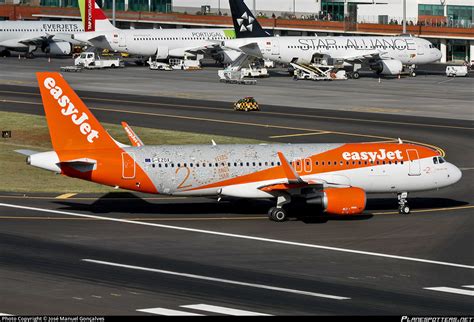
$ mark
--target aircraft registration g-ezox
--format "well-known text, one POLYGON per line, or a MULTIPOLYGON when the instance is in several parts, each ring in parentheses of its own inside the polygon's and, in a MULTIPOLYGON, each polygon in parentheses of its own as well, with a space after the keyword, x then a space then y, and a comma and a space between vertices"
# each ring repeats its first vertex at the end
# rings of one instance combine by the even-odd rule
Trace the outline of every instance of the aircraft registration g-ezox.
POLYGON ((17 151, 28 155, 27 164, 73 177, 111 186, 148 193, 188 196, 201 196, 253 198, 277 198, 276 206, 269 209, 269 217, 276 221, 284 221, 288 215, 288 204, 297 200, 318 207, 327 213, 338 215, 353 215, 363 213, 366 203, 366 193, 398 193, 401 200, 400 213, 409 213, 406 197, 407 192, 435 189, 448 186, 460 180, 461 172, 457 167, 447 162, 434 150, 419 145, 400 143, 298 144, 220 145, 168 145, 152 146, 146 145, 126 146, 114 140, 92 114, 59 73, 41 72, 37 76, 54 151, 38 153, 31 151, 17 151))

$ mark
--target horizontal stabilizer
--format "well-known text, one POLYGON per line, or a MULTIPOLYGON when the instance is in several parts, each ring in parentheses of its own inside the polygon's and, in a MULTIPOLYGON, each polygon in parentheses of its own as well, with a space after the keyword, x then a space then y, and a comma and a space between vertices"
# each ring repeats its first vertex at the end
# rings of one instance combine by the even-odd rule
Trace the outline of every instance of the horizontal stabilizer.
POLYGON ((38 151, 23 149, 19 149, 21 150, 13 150, 16 152, 23 155, 27 156, 31 156, 31 155, 39 153, 38 151))
POLYGON ((58 162, 60 166, 66 166, 74 169, 80 172, 87 172, 95 170, 97 167, 97 161, 92 159, 84 158, 79 158, 81 159, 77 159, 65 161, 58 162))

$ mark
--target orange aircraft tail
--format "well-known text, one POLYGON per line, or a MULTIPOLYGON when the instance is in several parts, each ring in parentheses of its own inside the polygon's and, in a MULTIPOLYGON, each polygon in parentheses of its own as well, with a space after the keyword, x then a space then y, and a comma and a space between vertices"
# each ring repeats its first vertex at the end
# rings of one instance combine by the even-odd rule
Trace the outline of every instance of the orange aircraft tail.
POLYGON ((105 149, 116 148, 117 144, 102 126, 74 91, 63 78, 61 74, 54 72, 39 72, 37 76, 51 139, 54 151, 75 150, 105 149))

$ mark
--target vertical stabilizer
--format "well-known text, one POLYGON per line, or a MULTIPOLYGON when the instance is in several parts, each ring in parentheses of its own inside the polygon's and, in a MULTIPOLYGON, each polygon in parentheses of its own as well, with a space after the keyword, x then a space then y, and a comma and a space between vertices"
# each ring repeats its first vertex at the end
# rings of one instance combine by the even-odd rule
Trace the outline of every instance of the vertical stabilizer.
POLYGON ((238 38, 267 37, 272 36, 274 34, 265 31, 254 16, 243 0, 229 0, 230 7, 232 15, 232 18, 237 39, 238 38))
POLYGON ((84 29, 86 32, 103 31, 109 31, 117 29, 112 24, 106 16, 102 9, 98 6, 95 0, 79 0, 79 6, 81 14, 83 25, 84 23, 84 29))

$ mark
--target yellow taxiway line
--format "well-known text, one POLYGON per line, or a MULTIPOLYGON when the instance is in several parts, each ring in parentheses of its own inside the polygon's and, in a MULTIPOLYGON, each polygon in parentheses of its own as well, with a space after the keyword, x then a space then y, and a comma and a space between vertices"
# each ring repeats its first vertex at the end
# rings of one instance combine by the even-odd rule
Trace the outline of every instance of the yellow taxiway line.
POLYGON ((54 198, 57 199, 67 199, 76 195, 78 194, 76 193, 64 193, 66 194, 62 194, 54 198))
POLYGON ((283 135, 270 136, 268 137, 273 139, 277 138, 296 137, 303 136, 309 136, 327 134, 331 134, 334 132, 326 131, 322 131, 318 132, 302 133, 283 135))

